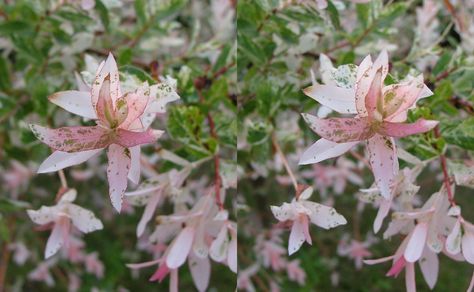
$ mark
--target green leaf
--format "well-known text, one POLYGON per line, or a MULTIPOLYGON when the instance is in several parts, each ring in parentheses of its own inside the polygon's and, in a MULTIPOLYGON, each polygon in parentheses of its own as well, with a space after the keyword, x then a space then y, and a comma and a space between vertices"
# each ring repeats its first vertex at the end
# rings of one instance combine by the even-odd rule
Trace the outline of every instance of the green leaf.
POLYGON ((0 215, 0 239, 4 241, 8 241, 10 237, 10 233, 6 222, 2 215, 1 217, 0 215))
POLYGON ((257 122, 259 123, 251 123, 248 128, 247 140, 249 144, 256 145, 261 144, 267 141, 271 130, 270 126, 262 122, 257 122))
POLYGON ((434 67, 432 72, 434 76, 436 76, 440 74, 442 72, 446 70, 448 65, 451 60, 452 56, 450 52, 445 52, 440 58, 434 67))
POLYGON ((120 71, 134 76, 143 82, 148 81, 149 84, 155 84, 156 82, 149 74, 140 68, 136 67, 132 65, 126 65, 120 67, 120 71))
POLYGON ((14 99, 8 96, 0 95, 0 119, 9 114, 14 109, 15 105, 16 104, 14 99))
POLYGON ((331 22, 336 29, 341 29, 338 10, 332 2, 333 1, 327 0, 328 4, 327 11, 328 11, 331 22))
MULTIPOLYGON (((7 62, 4 57, 0 55, 0 90, 2 90, 4 91, 10 88, 11 86, 10 75, 7 62)), ((2 107, 0 103, 0 105, 0 110, 2 107)))
POLYGON ((474 150, 474 118, 469 118, 460 123, 451 123, 442 127, 442 135, 447 143, 458 146, 464 149, 470 150, 474 150))
POLYGON ((130 63, 131 63, 133 54, 132 50, 129 48, 124 48, 119 51, 118 59, 117 61, 119 65, 126 65, 130 63))
POLYGON ((31 205, 27 202, 5 198, 0 198, 0 211, 1 213, 6 212, 11 212, 25 209, 31 207, 31 205))
POLYGON ((258 109, 261 115, 265 117, 271 117, 276 112, 279 107, 281 103, 281 96, 282 90, 278 88, 274 88, 271 83, 262 83, 258 88, 256 92, 256 98, 258 106, 258 109))
POLYGON ((109 24, 110 22, 109 17, 109 13, 107 7, 103 4, 102 0, 96 0, 95 3, 95 8, 94 8, 97 12, 106 31, 109 31, 109 24))
POLYGON ((146 3, 146 1, 144 0, 136 0, 135 2, 134 0, 134 5, 135 11, 139 25, 143 25, 147 20, 145 7, 146 3))
POLYGON ((266 55, 262 48, 256 43, 251 40, 244 34, 239 32, 238 37, 239 51, 241 51, 242 55, 239 55, 240 59, 243 54, 243 56, 247 58, 256 65, 259 65, 265 63, 266 59, 266 55))
POLYGON ((0 35, 6 35, 14 33, 19 33, 27 31, 31 28, 30 24, 28 22, 17 20, 13 20, 11 21, 7 21, 3 23, 0 23, 0 35))
POLYGON ((178 106, 170 108, 168 115, 168 133, 175 139, 182 143, 187 149, 192 151, 195 154, 212 154, 217 148, 217 142, 210 139, 209 135, 205 136, 202 130, 203 124, 205 117, 199 108, 195 106, 178 106))
POLYGON ((369 24, 370 9, 370 5, 368 4, 356 4, 356 10, 359 22, 362 24, 363 28, 367 28, 369 24))
POLYGON ((377 28, 387 27, 391 25, 397 19, 402 15, 405 13, 408 8, 408 3, 398 2, 385 7, 384 8, 384 9, 377 19, 377 28))

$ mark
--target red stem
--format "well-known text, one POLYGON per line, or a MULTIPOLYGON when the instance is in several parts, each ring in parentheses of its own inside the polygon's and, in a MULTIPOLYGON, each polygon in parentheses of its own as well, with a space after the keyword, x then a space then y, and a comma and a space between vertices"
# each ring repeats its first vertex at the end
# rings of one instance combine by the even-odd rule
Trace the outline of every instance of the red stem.
MULTIPOLYGON (((444 154, 442 152, 440 155, 440 160, 442 168, 444 179, 444 183, 447 190, 448 198, 449 201, 452 206, 456 206, 456 203, 454 199, 454 194, 452 193, 451 184, 451 180, 449 176, 446 158, 444 154)), ((441 136, 438 125, 434 129, 435 137, 440 138, 441 136)))

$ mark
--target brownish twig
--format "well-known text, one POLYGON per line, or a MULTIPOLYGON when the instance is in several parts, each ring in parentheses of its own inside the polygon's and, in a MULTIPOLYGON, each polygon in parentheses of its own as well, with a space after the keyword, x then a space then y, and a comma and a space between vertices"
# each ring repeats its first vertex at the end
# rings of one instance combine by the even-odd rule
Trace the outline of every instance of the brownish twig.
MULTIPOLYGON (((221 199, 220 193, 221 183, 221 179, 219 171, 220 167, 220 158, 217 152, 214 156, 214 169, 215 173, 214 175, 215 195, 216 203, 222 211, 224 208, 223 203, 221 199)), ((206 82, 202 83, 202 78, 197 78, 194 83, 196 89, 201 103, 205 103, 204 97, 202 93, 202 89, 204 88, 206 82)), ((215 124, 213 119, 210 113, 208 111, 207 116, 207 120, 209 125, 211 137, 213 137, 217 142, 218 138, 215 128, 215 124)))
MULTIPOLYGON (((444 154, 442 152, 439 157, 440 159, 441 164, 444 178, 444 183, 447 190, 448 198, 449 201, 452 206, 456 206, 456 203, 454 199, 454 194, 452 193, 451 184, 451 179, 449 176, 446 158, 444 154)), ((436 138, 440 138, 441 136, 439 128, 437 125, 434 129, 434 133, 436 138)))
POLYGON ((464 24, 462 20, 458 15, 455 8, 451 3, 449 0, 443 0, 443 2, 446 8, 450 14, 451 14, 455 21, 458 25, 460 30, 463 31, 464 31, 464 24))
POLYGON ((300 189, 298 188, 298 184, 295 176, 292 171, 286 158, 280 147, 276 138, 276 135, 273 133, 271 137, 272 143, 275 150, 281 158, 284 166, 291 180, 296 193, 296 198, 299 199, 300 189))

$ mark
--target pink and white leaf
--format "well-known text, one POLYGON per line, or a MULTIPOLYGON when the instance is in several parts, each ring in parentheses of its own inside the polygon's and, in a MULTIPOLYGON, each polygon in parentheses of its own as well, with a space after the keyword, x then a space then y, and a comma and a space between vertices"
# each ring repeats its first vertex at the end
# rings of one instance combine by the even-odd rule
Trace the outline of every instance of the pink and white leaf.
POLYGON ((127 178, 131 163, 129 150, 117 144, 113 144, 109 146, 107 153, 108 160, 107 175, 108 180, 109 184, 109 193, 112 204, 115 209, 120 213, 122 205, 123 197, 125 191, 127 187, 127 178))
POLYGON ((195 227, 187 226, 182 230, 171 244, 168 255, 166 259, 166 265, 171 269, 175 269, 180 267, 186 260, 191 250, 194 238, 195 232, 195 227))
POLYGON ((82 163, 86 161, 103 150, 101 147, 100 149, 96 149, 84 151, 75 152, 71 153, 60 151, 54 151, 47 159, 43 161, 38 170, 38 173, 43 173, 54 172, 65 168, 71 166, 76 165, 82 163))
POLYGON ((193 281, 197 290, 201 292, 206 290, 209 284, 210 277, 211 271, 211 265, 208 257, 201 258, 197 256, 190 252, 188 261, 189 267, 193 281))
POLYGON ((46 144, 55 150, 59 150, 65 152, 76 152, 97 149, 103 148, 109 145, 111 140, 108 134, 108 131, 102 127, 98 126, 94 126, 84 127, 80 126, 72 127, 66 127, 55 129, 50 129, 37 125, 30 125, 30 127, 35 136, 42 142, 46 144))
POLYGON ((313 131, 323 138, 333 142, 340 143, 360 141, 368 139, 375 134, 370 126, 370 120, 366 118, 335 118, 321 119, 311 115, 302 113, 304 119, 313 131))
POLYGON ((90 119, 97 119, 97 115, 93 106, 92 105, 91 96, 90 92, 86 91, 79 91, 72 90, 66 91, 58 92, 48 97, 49 101, 74 114, 90 119))
POLYGON ((367 141, 367 147, 369 155, 369 160, 375 179, 375 183, 380 190, 381 194, 385 199, 389 199, 391 196, 393 191, 395 179, 398 173, 399 167, 397 155, 393 138, 382 136, 377 134, 367 141))
POLYGON ((322 138, 317 141, 303 153, 298 164, 303 165, 317 163, 325 160, 331 158, 337 157, 345 153, 355 146, 358 142, 337 143, 322 138))

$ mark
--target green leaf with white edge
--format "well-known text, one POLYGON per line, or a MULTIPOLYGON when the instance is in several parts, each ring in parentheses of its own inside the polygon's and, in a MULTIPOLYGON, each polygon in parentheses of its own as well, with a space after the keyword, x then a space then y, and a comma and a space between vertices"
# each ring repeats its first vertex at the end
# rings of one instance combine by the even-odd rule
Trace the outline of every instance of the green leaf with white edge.
POLYGON ((442 136, 443 136, 447 143, 458 146, 464 149, 469 150, 474 150, 474 118, 469 118, 460 123, 456 122, 451 123, 446 125, 446 124, 442 125, 441 132, 442 136))
POLYGON ((261 144, 268 140, 270 135, 271 130, 271 126, 263 122, 259 122, 255 123, 251 122, 249 125, 248 129, 247 138, 248 143, 255 145, 261 144))
POLYGON ((143 82, 148 81, 149 84, 155 84, 156 82, 152 77, 152 76, 147 73, 147 72, 140 68, 132 65, 124 65, 126 66, 121 66, 119 70, 124 73, 126 73, 134 76, 143 82))

